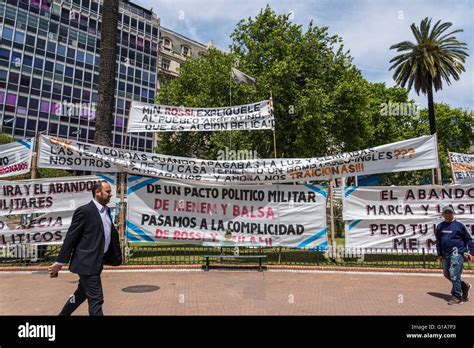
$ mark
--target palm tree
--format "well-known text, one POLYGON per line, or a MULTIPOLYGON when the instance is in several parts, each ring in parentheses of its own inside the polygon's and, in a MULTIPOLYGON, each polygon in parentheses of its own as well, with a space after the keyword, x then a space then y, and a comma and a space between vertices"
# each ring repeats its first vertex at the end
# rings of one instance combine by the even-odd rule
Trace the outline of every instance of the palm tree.
POLYGON ((436 91, 441 90, 443 86, 443 79, 449 86, 451 83, 450 77, 458 81, 461 73, 466 70, 463 65, 467 56, 467 43, 459 42, 453 34, 464 31, 460 29, 444 34, 452 25, 452 23, 441 23, 440 19, 431 30, 431 19, 426 18, 421 21, 420 27, 417 27, 414 22, 411 26, 412 32, 416 40, 416 44, 406 40, 390 47, 390 49, 397 49, 397 52, 406 52, 391 59, 389 63, 393 63, 389 70, 395 69, 393 77, 397 84, 404 88, 407 85, 408 92, 414 86, 416 92, 419 96, 420 91, 428 96, 428 109, 430 129, 431 135, 436 132, 433 97, 433 86, 436 91))
POLYGON ((99 99, 97 108, 95 141, 98 145, 111 146, 112 142, 112 131, 114 119, 113 115, 113 111, 115 100, 115 86, 116 64, 117 38, 118 13, 119 7, 119 0, 104 0, 102 14, 102 24, 100 54, 99 81, 98 94, 99 99))

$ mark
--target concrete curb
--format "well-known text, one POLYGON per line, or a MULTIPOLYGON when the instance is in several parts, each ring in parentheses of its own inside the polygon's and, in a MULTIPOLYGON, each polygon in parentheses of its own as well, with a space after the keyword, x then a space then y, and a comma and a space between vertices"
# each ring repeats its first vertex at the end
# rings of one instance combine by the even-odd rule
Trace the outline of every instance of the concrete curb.
MULTIPOLYGON (((443 271, 439 269, 407 268, 387 267, 358 267, 336 266, 316 266, 268 265, 263 267, 268 270, 310 270, 333 271, 337 271, 346 272, 350 271, 357 272, 387 272, 410 273, 439 273, 443 271)), ((171 270, 175 269, 179 270, 186 269, 201 269, 204 265, 189 264, 191 265, 125 265, 116 267, 108 266, 104 267, 105 270, 132 270, 155 269, 167 269, 171 270)), ((0 267, 0 273, 3 271, 29 271, 33 272, 38 271, 47 271, 49 266, 11 266, 9 267, 0 267)), ((251 265, 234 265, 230 266, 226 265, 216 265, 220 268, 242 269, 257 268, 257 266, 251 265)), ((474 274, 474 270, 468 270, 464 269, 463 274, 474 274)), ((67 268, 62 269, 67 271, 67 268)), ((216 267, 214 264, 212 268, 216 267)))

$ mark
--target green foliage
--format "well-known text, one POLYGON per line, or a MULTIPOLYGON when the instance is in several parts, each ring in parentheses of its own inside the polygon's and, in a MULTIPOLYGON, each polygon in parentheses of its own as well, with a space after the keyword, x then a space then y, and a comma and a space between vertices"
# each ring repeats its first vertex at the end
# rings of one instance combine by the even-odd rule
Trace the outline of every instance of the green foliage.
POLYGON ((6 144, 11 142, 14 140, 11 137, 3 133, 0 133, 0 145, 2 144, 6 144))
POLYGON ((393 63, 390 70, 395 69, 394 74, 394 79, 400 86, 405 87, 406 85, 409 91, 413 86, 418 95, 421 92, 425 94, 434 86, 436 92, 442 89, 443 79, 449 85, 452 81, 449 79, 459 80, 461 73, 465 71, 464 64, 467 55, 467 43, 459 42, 453 34, 464 31, 460 29, 445 33, 452 25, 452 23, 441 23, 440 19, 431 29, 431 20, 427 17, 421 21, 419 28, 413 22, 411 29, 416 41, 415 43, 408 41, 401 42, 390 47, 390 49, 397 49, 397 52, 406 52, 391 59, 389 63, 393 63))

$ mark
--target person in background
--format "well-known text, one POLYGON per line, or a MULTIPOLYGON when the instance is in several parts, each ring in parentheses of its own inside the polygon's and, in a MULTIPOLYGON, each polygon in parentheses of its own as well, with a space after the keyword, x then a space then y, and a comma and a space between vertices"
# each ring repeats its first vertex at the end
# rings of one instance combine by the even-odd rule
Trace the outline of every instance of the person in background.
POLYGON ((442 209, 443 222, 437 225, 435 234, 436 236, 436 245, 438 257, 442 262, 444 276, 452 282, 451 298, 448 302, 449 305, 457 305, 469 300, 471 284, 461 280, 461 276, 463 269, 464 258, 470 262, 474 253, 474 247, 472 238, 465 225, 454 219, 454 209, 450 206, 444 206, 442 209))

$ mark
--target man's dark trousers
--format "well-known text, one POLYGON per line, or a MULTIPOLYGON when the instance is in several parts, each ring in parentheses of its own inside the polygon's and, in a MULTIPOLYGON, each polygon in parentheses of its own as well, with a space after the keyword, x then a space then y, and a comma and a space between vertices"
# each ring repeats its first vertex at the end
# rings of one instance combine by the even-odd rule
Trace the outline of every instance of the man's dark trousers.
POLYGON ((71 296, 59 314, 61 316, 70 316, 87 298, 89 309, 89 315, 94 316, 103 316, 102 305, 104 302, 100 273, 93 275, 79 275, 80 278, 78 287, 73 296, 71 296))

